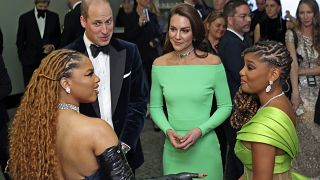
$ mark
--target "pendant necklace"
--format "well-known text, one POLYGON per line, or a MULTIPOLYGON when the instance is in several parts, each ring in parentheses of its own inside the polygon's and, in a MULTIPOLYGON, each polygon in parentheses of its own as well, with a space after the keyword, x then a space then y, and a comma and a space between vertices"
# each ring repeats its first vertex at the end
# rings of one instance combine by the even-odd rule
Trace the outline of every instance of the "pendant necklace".
POLYGON ((273 100, 285 94, 283 93, 285 92, 281 92, 281 93, 271 98, 263 105, 258 109, 258 111, 263 108, 267 105, 273 100))
POLYGON ((73 105, 74 104, 63 103, 59 103, 57 107, 59 108, 57 109, 67 110, 71 110, 75 111, 79 113, 79 106, 73 105))
POLYGON ((176 51, 174 52, 181 58, 183 58, 191 54, 194 50, 194 48, 191 49, 191 50, 185 53, 180 53, 176 51))

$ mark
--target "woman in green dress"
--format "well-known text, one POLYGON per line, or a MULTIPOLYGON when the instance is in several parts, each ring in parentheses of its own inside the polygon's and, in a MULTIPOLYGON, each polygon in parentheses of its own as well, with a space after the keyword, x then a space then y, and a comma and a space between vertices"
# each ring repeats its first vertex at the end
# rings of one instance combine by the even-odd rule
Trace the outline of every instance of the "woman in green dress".
POLYGON ((292 58, 284 45, 274 41, 262 41, 247 49, 243 52, 245 65, 240 72, 241 80, 241 86, 234 99, 234 112, 231 118, 231 124, 236 128, 241 128, 237 135, 237 140, 235 148, 235 153, 244 165, 244 173, 242 178, 247 180, 256 179, 262 180, 267 179, 306 179, 306 178, 292 171, 291 164, 292 160, 296 157, 298 149, 298 140, 295 127, 296 117, 292 105, 282 90, 282 85, 287 80, 290 73, 292 58))
POLYGON ((208 174, 207 179, 223 180, 223 172, 219 143, 214 129, 227 119, 231 112, 232 106, 228 87, 224 68, 219 57, 208 53, 208 43, 205 39, 205 30, 201 19, 198 13, 192 6, 185 4, 179 4, 171 10, 168 20, 168 29, 164 49, 165 54, 154 61, 152 72, 152 83, 150 105, 150 111, 153 120, 165 134, 166 138, 164 146, 163 161, 164 174, 169 174, 182 171, 197 172, 208 174), (217 110, 210 116, 213 96, 217 99, 217 110), (164 107, 166 105, 167 115, 165 114, 164 107))

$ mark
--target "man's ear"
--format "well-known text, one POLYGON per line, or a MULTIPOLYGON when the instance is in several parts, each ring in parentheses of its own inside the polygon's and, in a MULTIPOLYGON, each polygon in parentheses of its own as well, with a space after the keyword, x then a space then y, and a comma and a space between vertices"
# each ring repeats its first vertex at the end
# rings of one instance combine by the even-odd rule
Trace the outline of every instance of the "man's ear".
POLYGON ((86 22, 87 24, 85 17, 81 15, 80 18, 81 25, 84 29, 86 26, 86 22))
POLYGON ((233 17, 229 16, 228 15, 226 19, 227 27, 231 26, 229 27, 233 27, 233 17))

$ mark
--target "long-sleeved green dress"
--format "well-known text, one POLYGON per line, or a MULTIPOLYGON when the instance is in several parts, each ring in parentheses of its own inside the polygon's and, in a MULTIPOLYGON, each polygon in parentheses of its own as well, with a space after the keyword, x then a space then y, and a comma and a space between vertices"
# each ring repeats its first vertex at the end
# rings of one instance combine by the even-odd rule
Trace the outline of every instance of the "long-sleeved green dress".
POLYGON ((153 66, 152 71, 152 83, 150 105, 151 116, 154 121, 164 133, 169 129, 175 130, 179 135, 184 136, 190 130, 197 128, 201 129, 202 135, 191 147, 186 150, 177 149, 173 147, 168 138, 165 140, 163 156, 163 162, 164 174, 184 172, 191 172, 204 173, 208 174, 207 179, 218 180, 223 178, 223 172, 220 149, 220 146, 214 129, 228 118, 231 112, 232 105, 224 67, 221 63, 216 65, 183 65, 161 66, 153 66), (217 109, 210 117, 210 113, 212 101, 214 94, 217 102, 217 109), (164 103, 166 106, 168 115, 168 119, 163 111, 164 103))

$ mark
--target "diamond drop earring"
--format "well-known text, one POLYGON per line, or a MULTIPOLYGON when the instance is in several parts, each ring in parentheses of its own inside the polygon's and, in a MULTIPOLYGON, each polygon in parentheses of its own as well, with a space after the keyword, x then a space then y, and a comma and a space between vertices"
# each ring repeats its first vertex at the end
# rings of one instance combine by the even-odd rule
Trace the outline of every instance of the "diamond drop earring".
POLYGON ((67 94, 70 94, 71 92, 70 86, 69 88, 68 86, 65 90, 67 94))
POLYGON ((267 94, 268 93, 271 91, 273 83, 274 82, 270 80, 269 83, 269 84, 266 88, 265 90, 267 94))

